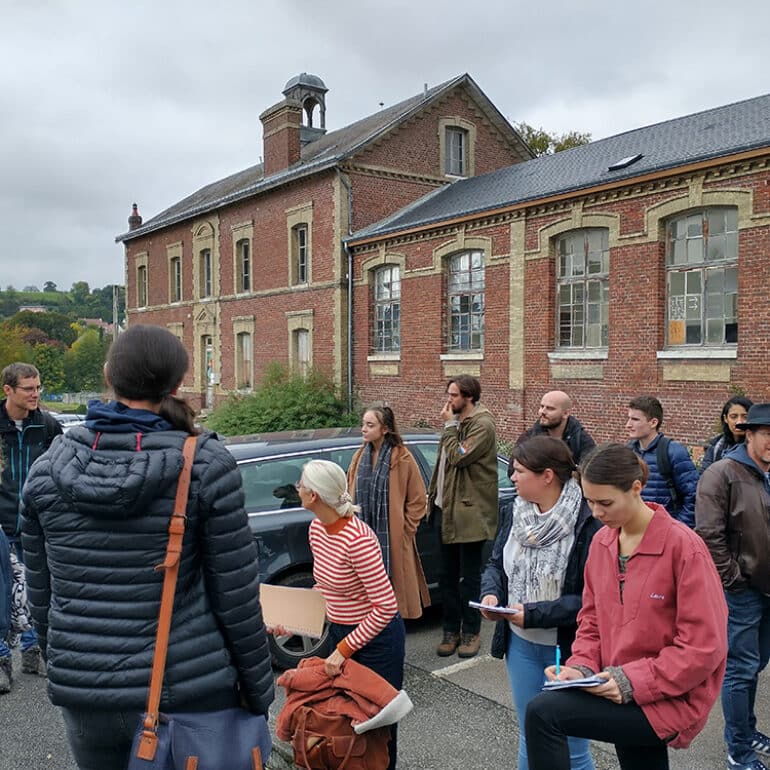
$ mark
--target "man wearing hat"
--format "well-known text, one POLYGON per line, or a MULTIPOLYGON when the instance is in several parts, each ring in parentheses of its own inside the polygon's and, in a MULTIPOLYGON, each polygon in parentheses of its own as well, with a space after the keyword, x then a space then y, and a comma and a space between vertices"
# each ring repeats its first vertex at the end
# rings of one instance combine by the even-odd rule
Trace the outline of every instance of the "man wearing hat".
POLYGON ((759 674, 770 660, 770 403, 751 405, 745 422, 735 426, 746 431, 745 443, 739 445, 725 458, 709 466, 702 475, 697 491, 695 512, 696 529, 707 545, 722 580, 728 607, 728 660, 722 691, 722 704, 725 722, 725 738, 728 752, 727 767, 736 770, 768 770, 758 755, 770 758, 770 737, 757 730, 754 707, 759 674))

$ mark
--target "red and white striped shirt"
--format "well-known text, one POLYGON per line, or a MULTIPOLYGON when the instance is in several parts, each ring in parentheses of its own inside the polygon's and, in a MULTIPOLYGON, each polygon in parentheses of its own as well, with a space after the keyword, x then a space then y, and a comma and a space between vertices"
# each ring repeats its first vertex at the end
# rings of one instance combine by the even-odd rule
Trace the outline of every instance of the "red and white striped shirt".
POLYGON ((314 560, 313 573, 317 588, 324 594, 327 616, 331 622, 358 626, 341 641, 337 648, 345 658, 364 646, 386 627, 398 610, 395 594, 384 567, 380 546, 372 528, 353 515, 327 526, 315 517, 309 527, 309 541, 314 560))

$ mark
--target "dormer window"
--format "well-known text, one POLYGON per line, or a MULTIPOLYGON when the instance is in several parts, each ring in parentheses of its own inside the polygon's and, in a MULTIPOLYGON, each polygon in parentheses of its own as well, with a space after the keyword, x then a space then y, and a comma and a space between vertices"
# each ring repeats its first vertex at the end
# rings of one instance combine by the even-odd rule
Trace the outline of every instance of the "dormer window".
POLYGON ((445 172, 447 175, 460 176, 468 176, 467 163, 468 132, 462 128, 454 127, 446 127, 446 141, 445 172))

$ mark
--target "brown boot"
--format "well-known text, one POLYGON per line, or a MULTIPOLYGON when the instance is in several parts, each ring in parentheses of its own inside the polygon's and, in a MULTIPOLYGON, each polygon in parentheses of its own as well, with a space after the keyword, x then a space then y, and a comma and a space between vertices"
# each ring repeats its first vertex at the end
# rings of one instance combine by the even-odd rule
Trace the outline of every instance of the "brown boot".
POLYGON ((454 654, 460 643, 460 634, 447 631, 444 631, 442 642, 437 646, 436 650, 437 656, 446 657, 454 654))
POLYGON ((457 651, 458 657, 465 658, 472 658, 478 654, 480 647, 480 634, 472 634, 462 633, 461 640, 457 651))

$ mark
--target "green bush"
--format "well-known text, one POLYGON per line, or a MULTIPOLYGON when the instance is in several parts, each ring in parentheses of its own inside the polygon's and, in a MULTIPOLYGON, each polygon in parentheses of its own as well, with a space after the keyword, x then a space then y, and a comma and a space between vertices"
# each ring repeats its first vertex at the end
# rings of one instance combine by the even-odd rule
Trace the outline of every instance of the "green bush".
POLYGON ((321 372, 312 371, 306 376, 294 373, 278 363, 272 363, 268 368, 261 386, 251 395, 233 397, 214 411, 206 421, 206 426, 224 435, 240 435, 266 432, 357 425, 359 420, 358 415, 349 413, 346 404, 333 380, 321 372))

